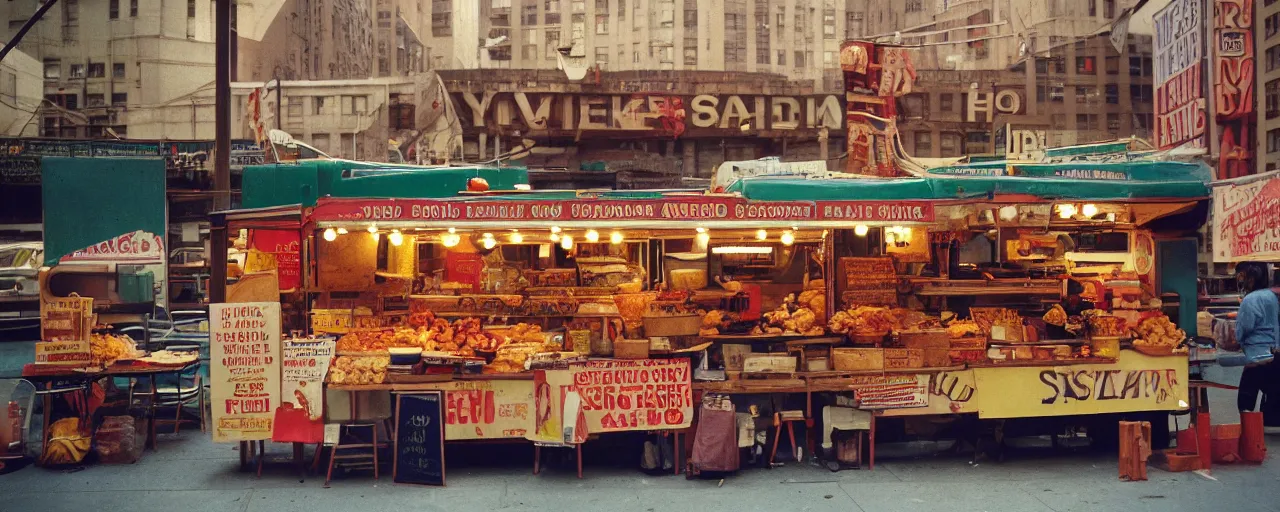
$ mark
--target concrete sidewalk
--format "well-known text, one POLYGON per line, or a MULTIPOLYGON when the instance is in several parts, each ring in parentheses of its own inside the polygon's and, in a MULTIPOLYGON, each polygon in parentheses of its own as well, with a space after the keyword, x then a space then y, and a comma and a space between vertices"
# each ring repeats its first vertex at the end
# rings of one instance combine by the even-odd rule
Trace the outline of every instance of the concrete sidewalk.
MULTIPOLYGON (((238 454, 231 445, 214 445, 205 434, 195 431, 162 436, 159 448, 134 465, 94 465, 76 473, 29 468, 0 477, 0 511, 160 510, 188 512, 361 512, 368 510, 492 511, 499 509, 528 510, 741 511, 745 510, 986 511, 1181 510, 1280 511, 1280 464, 1273 460, 1261 466, 1218 466, 1210 478, 1190 473, 1172 474, 1151 468, 1149 482, 1118 482, 1116 457, 1082 451, 1021 448, 1012 451, 1005 463, 985 462, 970 466, 967 457, 924 456, 883 460, 874 470, 831 472, 814 466, 793 464, 772 470, 752 469, 727 477, 721 487, 716 480, 687 480, 680 476, 650 476, 627 468, 586 466, 586 479, 578 480, 569 467, 552 468, 536 476, 530 473, 526 448, 513 445, 508 460, 470 460, 450 454, 447 488, 392 484, 388 473, 378 482, 362 472, 334 481, 332 489, 321 489, 322 477, 308 477, 303 483, 285 461, 270 466, 262 478, 238 471, 238 454)), ((287 446, 278 445, 273 456, 287 457, 287 446)), ((1280 439, 1270 449, 1280 450, 1280 439)))

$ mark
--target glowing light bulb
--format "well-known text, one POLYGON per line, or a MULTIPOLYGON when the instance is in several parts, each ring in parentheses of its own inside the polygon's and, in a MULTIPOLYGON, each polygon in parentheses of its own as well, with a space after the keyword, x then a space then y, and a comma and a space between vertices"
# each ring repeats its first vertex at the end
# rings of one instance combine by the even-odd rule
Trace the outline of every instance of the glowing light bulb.
POLYGON ((551 233, 556 234, 561 232, 561 228, 557 226, 553 226, 549 229, 551 233))
POLYGON ((1067 203, 1069 204, 1061 204, 1057 205, 1058 212, 1060 219, 1069 219, 1075 216, 1077 212, 1076 205, 1067 203))
POLYGON ((495 236, 491 233, 487 232, 482 234, 482 238, 487 239, 491 239, 495 236))
POLYGON ((560 236, 560 244, 561 248, 567 251, 573 249, 574 242, 572 236, 565 234, 567 235, 560 236))
POLYGON ((1004 221, 1012 221, 1017 219, 1018 212, 1018 208, 1012 204, 1007 206, 1001 207, 998 211, 999 218, 1004 221))
POLYGON ((900 228, 899 234, 900 238, 904 241, 910 241, 912 233, 912 228, 908 227, 900 228))
POLYGON ((855 235, 862 237, 867 235, 869 231, 869 227, 866 225, 862 225, 860 224, 855 226, 854 231, 855 235))
POLYGON ((371 235, 375 242, 380 240, 381 233, 375 231, 371 235))
POLYGON ((756 239, 760 241, 762 241, 767 240, 768 236, 767 230, 761 229, 756 232, 756 239))
POLYGON ((697 234, 696 237, 697 244, 702 247, 709 245, 710 235, 707 233, 703 232, 697 234))
POLYGON ((403 242, 403 236, 399 230, 393 230, 389 236, 389 241, 391 245, 396 246, 400 246, 403 242))
POLYGON ((896 243, 896 239, 895 235, 891 230, 885 234, 885 240, 886 244, 890 244, 891 245, 896 243))
POLYGON ((493 237, 482 238, 482 245, 486 250, 490 250, 496 247, 497 242, 493 237))
POLYGON ((324 240, 331 242, 337 239, 337 232, 333 228, 329 228, 323 231, 323 236, 324 240))
POLYGON ((585 237, 588 242, 594 243, 598 242, 600 237, 599 233, 595 230, 589 230, 585 233, 585 237))
POLYGON ((697 227, 696 230, 697 233, 705 233, 706 231, 707 230, 703 227, 697 227))
POLYGON ((793 232, 788 230, 783 232, 780 238, 781 243, 786 246, 789 246, 793 244, 795 240, 793 232))
POLYGON ((348 234, 348 230, 346 228, 340 227, 339 226, 336 231, 338 235, 343 235, 348 234))
POLYGON ((1098 208, 1095 204, 1084 204, 1081 210, 1082 214, 1086 217, 1091 218, 1095 216, 1099 213, 1098 208))
POLYGON ((622 233, 617 231, 613 231, 610 236, 610 242, 615 245, 619 245, 624 241, 624 237, 622 233))
POLYGON ((441 243, 447 248, 456 247, 460 242, 460 235, 449 233, 441 236, 441 243))
POLYGON ((448 233, 452 234, 456 233, 456 228, 455 228, 452 227, 448 228, 448 233))
POLYGON ((561 235, 557 233, 552 233, 549 238, 551 242, 556 243, 560 241, 561 239, 561 235))
POLYGON ((517 231, 513 231, 509 236, 510 243, 517 244, 523 243, 523 235, 517 231))

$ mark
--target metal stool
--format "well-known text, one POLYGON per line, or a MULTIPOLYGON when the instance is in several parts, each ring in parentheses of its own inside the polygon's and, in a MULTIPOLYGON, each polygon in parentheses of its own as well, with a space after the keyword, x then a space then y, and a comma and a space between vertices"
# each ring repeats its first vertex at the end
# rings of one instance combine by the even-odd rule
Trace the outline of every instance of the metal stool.
POLYGON ((359 468, 372 467, 375 480, 379 479, 379 467, 378 452, 385 444, 379 442, 379 422, 371 423, 350 423, 340 425, 338 439, 331 452, 324 487, 328 489, 332 476, 333 470, 338 460, 344 468, 359 468), (345 436, 354 436, 353 429, 368 429, 370 441, 344 445, 343 440, 345 436), (359 450, 362 449, 369 449, 370 453, 361 453, 339 454, 340 450, 359 450))

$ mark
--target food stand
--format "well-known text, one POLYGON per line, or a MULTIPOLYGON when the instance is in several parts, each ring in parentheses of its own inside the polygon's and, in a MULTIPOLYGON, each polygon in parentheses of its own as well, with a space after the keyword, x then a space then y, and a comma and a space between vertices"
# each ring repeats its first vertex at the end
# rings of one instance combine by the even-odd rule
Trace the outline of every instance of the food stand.
POLYGON ((682 431, 694 427, 693 405, 701 395, 788 395, 805 397, 796 420, 814 428, 830 406, 815 406, 815 395, 843 395, 842 406, 870 413, 872 430, 880 418, 960 414, 986 419, 1140 414, 1184 409, 1188 383, 1185 308, 1195 297, 1178 293, 1177 276, 1196 261, 1166 257, 1170 248, 1203 222, 1207 191, 1196 165, 1141 160, 1102 168, 1118 180, 1070 179, 1064 169, 1009 163, 1007 175, 957 177, 946 173, 890 180, 747 178, 729 184, 723 193, 684 191, 482 193, 442 199, 319 198, 315 206, 218 214, 228 231, 297 230, 302 265, 300 294, 288 295, 283 330, 336 337, 336 356, 326 377, 330 420, 362 415, 358 400, 349 401, 348 413, 335 415, 335 394, 443 392, 444 440, 521 440, 575 446, 590 436, 625 430, 682 431), (1060 306, 1067 277, 1081 284, 1093 308, 1068 317, 1060 306), (1071 338, 1050 338, 1047 325, 1062 327, 1071 338))

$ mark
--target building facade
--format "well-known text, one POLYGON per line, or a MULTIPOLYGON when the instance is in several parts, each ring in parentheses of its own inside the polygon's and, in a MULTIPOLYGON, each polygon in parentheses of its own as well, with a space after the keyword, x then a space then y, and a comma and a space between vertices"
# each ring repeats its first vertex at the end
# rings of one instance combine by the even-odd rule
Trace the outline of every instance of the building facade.
POLYGON ((38 114, 43 95, 42 67, 39 61, 18 50, 13 50, 0 65, 0 135, 29 137, 39 135, 40 121, 38 114))
MULTIPOLYGON (((213 80, 214 60, 211 0, 188 0, 184 2, 157 0, 61 0, 35 25, 17 48, 41 63, 43 83, 39 135, 50 137, 78 138, 123 137, 144 138, 187 137, 194 129, 179 135, 169 133, 171 120, 157 114, 172 105, 188 103, 188 95, 213 80)), ((8 22, 0 29, 8 41, 35 12, 40 4, 39 0, 13 0, 0 4, 0 15, 8 22)), ((184 121, 189 127, 196 120, 189 114, 184 121)))
POLYGON ((1280 163, 1280 36, 1280 2, 1268 0, 1255 2, 1256 13, 1254 27, 1256 74, 1255 88, 1261 88, 1263 93, 1259 95, 1259 105, 1266 107, 1257 116, 1256 168, 1258 173, 1275 170, 1280 163))

